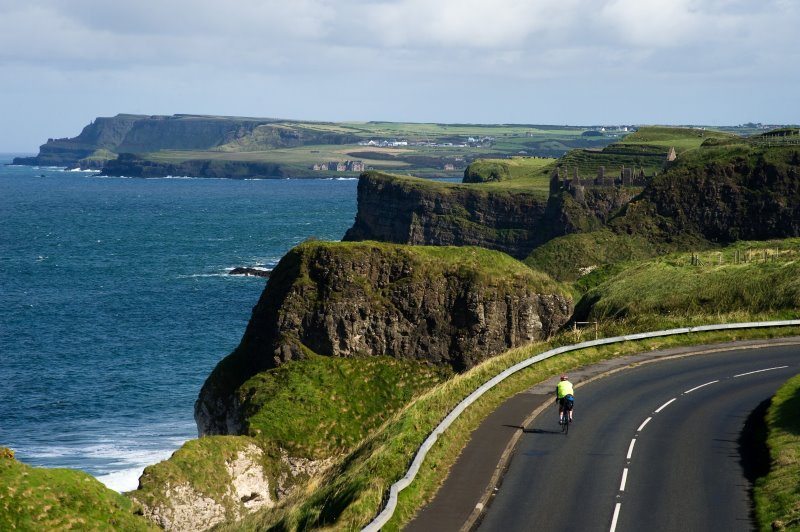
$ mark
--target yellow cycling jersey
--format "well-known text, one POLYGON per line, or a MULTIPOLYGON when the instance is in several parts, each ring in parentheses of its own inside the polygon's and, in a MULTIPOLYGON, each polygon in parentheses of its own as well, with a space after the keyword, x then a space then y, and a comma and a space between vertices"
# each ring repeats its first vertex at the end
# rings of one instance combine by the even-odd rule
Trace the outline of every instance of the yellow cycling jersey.
POLYGON ((567 381, 560 381, 557 386, 557 398, 560 399, 568 395, 574 395, 573 386, 571 382, 567 381))

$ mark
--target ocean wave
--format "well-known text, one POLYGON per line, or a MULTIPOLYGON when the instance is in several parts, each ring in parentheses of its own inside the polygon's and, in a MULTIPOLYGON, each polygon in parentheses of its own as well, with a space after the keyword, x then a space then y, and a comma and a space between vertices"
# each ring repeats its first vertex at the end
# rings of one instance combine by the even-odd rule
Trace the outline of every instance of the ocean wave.
POLYGON ((113 472, 103 475, 95 476, 96 479, 102 483, 108 488, 121 493, 136 490, 138 487, 139 480, 146 466, 142 466, 113 472))
POLYGON ((101 171, 102 170, 90 169, 72 168, 74 169, 66 169, 63 171, 67 172, 88 173, 100 173, 101 171))
POLYGON ((188 176, 177 176, 167 175, 169 176, 154 177, 150 177, 144 178, 150 180, 227 180, 230 178, 210 177, 188 176))

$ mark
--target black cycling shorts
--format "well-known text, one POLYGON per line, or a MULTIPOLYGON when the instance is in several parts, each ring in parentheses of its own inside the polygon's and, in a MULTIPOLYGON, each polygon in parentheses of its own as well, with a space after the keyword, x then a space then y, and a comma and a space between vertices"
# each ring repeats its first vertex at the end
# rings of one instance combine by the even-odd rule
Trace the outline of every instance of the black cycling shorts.
POLYGON ((574 399, 571 401, 567 401, 567 397, 566 396, 557 400, 560 408, 562 409, 566 406, 567 409, 571 411, 574 406, 574 399))

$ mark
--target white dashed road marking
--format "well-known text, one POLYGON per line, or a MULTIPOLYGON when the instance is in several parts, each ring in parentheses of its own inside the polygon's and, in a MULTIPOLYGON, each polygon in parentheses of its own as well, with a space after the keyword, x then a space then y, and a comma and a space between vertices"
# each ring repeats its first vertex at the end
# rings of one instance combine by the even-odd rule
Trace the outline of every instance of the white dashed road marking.
POLYGON ((655 413, 659 413, 660 412, 669 405, 677 399, 678 398, 673 398, 668 401, 655 410, 655 413))
POLYGON ((684 392, 684 394, 687 394, 692 392, 709 385, 719 382, 719 380, 714 380, 690 389, 684 392))
POLYGON ((621 503, 617 503, 615 507, 610 529, 610 532, 615 532, 621 506, 621 503))
MULTIPOLYGON (((749 375, 786 368, 790 366, 778 366, 734 375, 733 378, 737 378, 749 375)), ((615 507, 611 524, 610 532, 615 532, 621 507, 621 503, 617 502, 615 507)), ((624 492, 626 487, 627 479, 629 467, 623 469, 619 492, 624 492)), ((688 394, 712 384, 720 382, 719 380, 713 380, 685 391, 683 394, 688 394)), ((626 458, 630 462, 633 452, 637 439, 634 436, 630 443, 626 458)), ((669 400, 656 409, 653 413, 659 413, 677 399, 677 397, 669 400)), ((643 421, 636 431, 637 433, 642 431, 645 427, 654 417, 650 416, 643 421)), ((617 495, 618 499, 621 496, 617 495)))
POLYGON ((629 447, 626 459, 629 460, 631 459, 633 451, 636 441, 635 437, 634 439, 632 439, 629 447))
POLYGON ((736 378, 744 376, 773 370, 782 369, 789 367, 790 366, 780 366, 778 367, 768 368, 749 372, 736 375, 732 378, 736 378))

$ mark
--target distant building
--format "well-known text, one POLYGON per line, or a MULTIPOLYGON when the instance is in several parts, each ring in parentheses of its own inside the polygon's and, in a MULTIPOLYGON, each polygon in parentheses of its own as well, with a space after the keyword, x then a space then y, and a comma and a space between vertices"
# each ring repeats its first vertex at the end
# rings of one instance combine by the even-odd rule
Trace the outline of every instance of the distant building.
POLYGON ((443 168, 444 168, 445 171, 451 171, 455 170, 455 168, 453 164, 451 163, 446 163, 443 168))
POLYGON ((346 161, 346 165, 347 171, 358 172, 364 172, 365 168, 363 161, 346 161))

